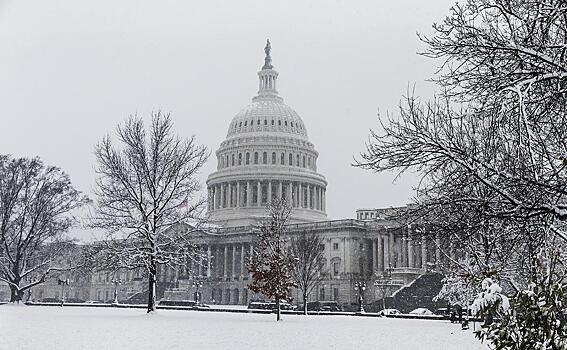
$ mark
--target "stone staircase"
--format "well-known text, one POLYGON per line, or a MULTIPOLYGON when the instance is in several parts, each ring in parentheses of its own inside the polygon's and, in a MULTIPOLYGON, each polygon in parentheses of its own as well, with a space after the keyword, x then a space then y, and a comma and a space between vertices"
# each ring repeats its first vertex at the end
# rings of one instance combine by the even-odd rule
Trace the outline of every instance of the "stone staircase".
MULTIPOLYGON (((403 313, 407 313, 417 308, 426 308, 434 312, 437 308, 446 307, 448 302, 442 301, 433 302, 433 298, 438 294, 442 287, 442 283, 443 275, 435 273, 421 275, 409 284, 396 291, 390 296, 385 298, 384 303, 386 308, 393 308, 397 309, 403 313)), ((365 309, 370 312, 377 312, 382 309, 383 301, 380 299, 367 306, 365 309)))

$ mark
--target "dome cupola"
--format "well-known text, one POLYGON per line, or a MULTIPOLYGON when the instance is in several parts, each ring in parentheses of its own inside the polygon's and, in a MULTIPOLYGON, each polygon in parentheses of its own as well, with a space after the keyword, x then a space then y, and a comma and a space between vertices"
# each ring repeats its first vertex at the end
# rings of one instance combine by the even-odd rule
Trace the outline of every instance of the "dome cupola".
POLYGON ((222 142, 216 153, 218 162, 217 170, 208 177, 207 184, 209 197, 208 208, 211 220, 221 225, 227 226, 250 225, 266 215, 265 207, 272 199, 283 198, 293 206, 291 222, 311 222, 325 219, 325 194, 327 182, 323 176, 317 172, 316 166, 318 155, 313 144, 309 142, 306 128, 301 118, 297 112, 285 104, 283 98, 279 96, 277 89, 278 72, 273 69, 271 54, 271 46, 269 39, 264 49, 265 53, 264 65, 258 73, 259 81, 258 95, 253 98, 251 103, 237 114, 229 125, 226 139, 222 142))

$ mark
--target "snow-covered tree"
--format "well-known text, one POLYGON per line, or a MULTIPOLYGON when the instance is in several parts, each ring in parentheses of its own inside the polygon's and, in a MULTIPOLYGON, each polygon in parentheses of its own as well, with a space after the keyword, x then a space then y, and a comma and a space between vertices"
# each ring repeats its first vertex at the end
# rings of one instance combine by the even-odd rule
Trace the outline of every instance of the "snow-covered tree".
POLYGON ((257 238, 254 247, 254 252, 251 260, 248 269, 252 274, 252 282, 247 286, 251 291, 262 294, 275 300, 276 305, 277 321, 281 320, 280 305, 281 300, 291 301, 291 287, 297 287, 292 277, 292 271, 294 267, 295 261, 289 253, 285 239, 286 227, 292 209, 284 199, 276 199, 267 206, 267 218, 263 220, 258 224, 257 231, 257 238))
POLYGON ((490 279, 483 281, 483 292, 479 294, 473 305, 473 311, 478 316, 495 316, 499 317, 499 322, 488 322, 475 334, 479 339, 489 341, 495 349, 517 350, 526 349, 567 349, 567 326, 559 320, 559 315, 566 306, 567 298, 565 291, 565 269, 557 267, 558 255, 555 251, 551 256, 535 258, 535 269, 537 273, 537 278, 531 282, 526 289, 518 293, 511 302, 513 308, 509 307, 507 297, 501 293, 501 288, 490 279))
MULTIPOLYGON (((550 0, 521 1, 487 0, 470 0, 454 5, 443 23, 434 25, 434 35, 422 38, 427 47, 425 55, 442 61, 441 68, 435 79, 444 92, 432 101, 423 104, 417 97, 409 96, 402 105, 399 116, 381 122, 381 131, 372 133, 367 149, 358 165, 376 171, 396 170, 402 172, 411 169, 419 171, 423 176, 418 195, 418 207, 429 212, 427 224, 433 226, 435 233, 451 227, 458 228, 444 236, 446 243, 454 235, 455 248, 467 246, 484 249, 469 249, 469 257, 476 259, 479 266, 484 265, 485 277, 504 266, 518 268, 519 275, 530 277, 529 262, 543 244, 555 235, 567 239, 564 228, 567 217, 567 137, 567 96, 564 91, 567 83, 567 60, 564 53, 564 39, 567 28, 566 6, 563 2, 550 0)), ((444 253, 453 247, 443 246, 444 253)))
POLYGON ((303 232, 298 236, 292 238, 289 250, 289 254, 294 260, 294 264, 290 274, 301 293, 303 298, 303 312, 307 315, 307 300, 309 295, 316 286, 319 285, 323 278, 322 271, 323 267, 322 263, 324 248, 323 240, 319 234, 308 232, 303 232))
POLYGON ((71 212, 89 200, 72 186, 69 176, 57 167, 47 166, 39 159, 13 158, 8 155, 0 155, 0 281, 7 283, 11 291, 11 302, 21 301, 25 291, 45 281, 49 274, 58 271, 67 271, 83 265, 72 242, 65 234, 76 222, 71 212))
POLYGON ((174 136, 171 117, 158 112, 152 115, 151 126, 147 133, 141 118, 131 117, 122 125, 118 126, 116 134, 121 145, 116 148, 109 135, 94 148, 97 161, 96 208, 92 217, 91 226, 106 231, 105 239, 95 245, 100 249, 102 269, 144 269, 148 277, 148 312, 155 311, 156 299, 156 279, 157 267, 161 264, 176 268, 187 264, 190 258, 197 263, 199 251, 191 239, 191 233, 201 227, 204 200, 199 195, 200 185, 196 176, 208 157, 206 148, 196 143, 194 137, 184 139, 174 136))

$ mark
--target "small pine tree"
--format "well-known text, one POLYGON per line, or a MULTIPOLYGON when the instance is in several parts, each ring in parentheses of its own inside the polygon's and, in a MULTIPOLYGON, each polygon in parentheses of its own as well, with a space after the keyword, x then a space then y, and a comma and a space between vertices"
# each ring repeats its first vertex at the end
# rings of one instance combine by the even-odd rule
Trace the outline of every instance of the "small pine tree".
POLYGON ((559 315, 567 300, 562 284, 565 277, 559 274, 556 269, 558 259, 557 255, 553 255, 545 269, 541 259, 536 259, 536 276, 527 289, 518 293, 512 302, 512 307, 508 312, 502 308, 498 298, 493 298, 491 302, 481 305, 480 312, 486 314, 495 314, 501 319, 497 322, 486 324, 475 335, 482 341, 487 340, 498 350, 549 349, 567 350, 567 325, 559 320, 559 315))
POLYGON ((284 239, 285 230, 285 226, 291 213, 291 209, 284 200, 276 200, 267 207, 268 217, 258 225, 257 242, 251 261, 248 268, 252 275, 252 282, 248 287, 251 291, 262 294, 270 298, 275 299, 276 305, 277 321, 281 320, 280 305, 281 300, 291 301, 291 288, 296 286, 292 278, 291 271, 295 261, 287 254, 286 243, 284 239))

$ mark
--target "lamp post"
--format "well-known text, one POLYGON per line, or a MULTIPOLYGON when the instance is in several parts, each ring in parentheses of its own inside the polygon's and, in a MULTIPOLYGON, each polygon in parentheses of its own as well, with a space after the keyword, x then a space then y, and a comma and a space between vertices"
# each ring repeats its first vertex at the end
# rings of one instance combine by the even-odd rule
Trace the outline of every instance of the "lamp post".
POLYGON ((61 305, 62 307, 65 301, 64 290, 65 285, 69 285, 69 280, 68 278, 63 280, 62 279, 58 279, 58 285, 61 285, 61 305))
POLYGON ((202 281, 194 280, 193 279, 192 286, 197 289, 196 290, 194 296, 195 303, 198 304, 200 301, 199 288, 201 288, 203 287, 203 283, 202 281))
POLYGON ((379 287, 381 287, 382 291, 382 302, 383 310, 385 310, 386 309, 385 304, 385 298, 388 291, 392 284, 392 269, 391 262, 385 272, 387 273, 380 279, 374 282, 374 286, 379 287))
POLYGON ((118 290, 117 288, 121 283, 122 282, 120 278, 116 279, 111 280, 111 283, 115 284, 114 285, 114 299, 112 303, 112 305, 118 305, 118 290))
POLYGON ((366 283, 364 282, 356 282, 354 285, 355 291, 359 292, 358 293, 359 310, 358 311, 359 313, 363 313, 364 311, 363 305, 364 299, 363 293, 366 288, 366 283))

